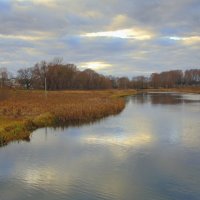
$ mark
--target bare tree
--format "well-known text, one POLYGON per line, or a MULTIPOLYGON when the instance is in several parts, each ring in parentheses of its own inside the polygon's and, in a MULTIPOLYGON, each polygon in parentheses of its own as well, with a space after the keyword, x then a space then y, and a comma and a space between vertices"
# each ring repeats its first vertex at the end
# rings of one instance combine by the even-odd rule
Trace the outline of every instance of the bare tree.
MULTIPOLYGON (((176 70, 166 71, 159 73, 151 73, 150 77, 140 76, 135 77, 130 81, 128 77, 120 77, 106 76, 102 75, 91 69, 85 69, 84 71, 80 71, 74 64, 64 64, 62 58, 58 57, 49 62, 43 61, 36 63, 34 67, 30 68, 22 69, 18 71, 18 81, 22 86, 26 88, 55 90, 74 89, 107 89, 112 88, 127 89, 131 88, 140 89, 144 89, 150 87, 157 88, 162 87, 167 88, 188 85, 200 85, 200 69, 195 69, 187 70, 184 72, 181 70, 176 70)), ((0 74, 1 88, 5 85, 6 81, 4 80, 8 79, 8 74, 5 69, 1 69, 0 74)))
POLYGON ((130 86, 130 79, 129 81, 128 77, 122 77, 118 79, 117 82, 118 88, 123 89, 128 89, 130 86))
POLYGON ((0 85, 1 83, 1 88, 5 87, 7 85, 8 81, 8 72, 6 68, 0 68, 0 83, 1 81, 0 85))
POLYGON ((189 70, 186 70, 184 74, 184 83, 187 85, 199 85, 200 83, 200 69, 193 69, 189 70))
POLYGON ((27 89, 30 89, 32 86, 33 77, 32 76, 32 68, 23 68, 25 69, 20 69, 18 72, 17 79, 19 83, 20 85, 21 83, 21 86, 27 89))

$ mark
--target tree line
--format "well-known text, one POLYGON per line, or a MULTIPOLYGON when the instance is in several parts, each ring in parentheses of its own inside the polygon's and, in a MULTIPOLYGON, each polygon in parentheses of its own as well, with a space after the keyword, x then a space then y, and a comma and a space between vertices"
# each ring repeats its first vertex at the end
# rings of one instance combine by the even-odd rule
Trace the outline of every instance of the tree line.
POLYGON ((82 71, 78 69, 76 65, 72 64, 64 64, 61 58, 56 58, 51 62, 42 61, 37 63, 32 67, 19 69, 15 77, 10 74, 6 68, 0 68, 0 88, 9 87, 16 87, 30 89, 41 89, 54 90, 58 90, 75 89, 79 90, 90 89, 134 89, 157 88, 167 88, 187 86, 193 86, 200 85, 200 69, 192 69, 183 71, 181 70, 175 70, 167 71, 159 73, 152 73, 149 77, 141 76, 133 77, 131 80, 127 77, 123 77, 105 76, 96 72, 91 69, 86 69, 82 71))

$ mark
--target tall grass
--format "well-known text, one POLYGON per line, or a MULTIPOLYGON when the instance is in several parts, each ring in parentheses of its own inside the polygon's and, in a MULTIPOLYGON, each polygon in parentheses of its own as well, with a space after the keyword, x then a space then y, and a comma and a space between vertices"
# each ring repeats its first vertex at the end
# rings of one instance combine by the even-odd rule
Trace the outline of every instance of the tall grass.
POLYGON ((174 92, 189 93, 200 94, 200 86, 188 86, 186 87, 181 87, 171 88, 167 88, 151 89, 146 89, 140 91, 142 92, 146 92, 144 91, 149 92, 153 91, 162 92, 174 92))
POLYGON ((31 131, 39 127, 52 126, 68 125, 78 123, 78 124, 93 121, 102 118, 109 115, 116 114, 123 110, 125 103, 122 98, 115 98, 122 96, 135 93, 133 90, 129 91, 108 90, 104 91, 70 91, 48 92, 48 96, 45 96, 44 92, 38 91, 29 91, 18 90, 14 91, 8 91, 5 96, 5 90, 4 93, 3 98, 0 99, 0 144, 5 144, 13 140, 17 140, 22 139, 28 140, 31 131))

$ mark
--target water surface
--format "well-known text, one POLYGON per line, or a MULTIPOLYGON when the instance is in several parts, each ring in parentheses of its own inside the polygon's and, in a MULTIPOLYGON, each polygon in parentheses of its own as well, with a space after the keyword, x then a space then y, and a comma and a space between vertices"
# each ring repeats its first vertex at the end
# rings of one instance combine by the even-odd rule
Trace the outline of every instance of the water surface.
POLYGON ((2 148, 0 148, 0 200, 36 200, 34 199, 47 200, 98 200, 172 200, 200 200, 200 95, 169 93, 148 93, 127 98, 127 105, 123 112, 116 116, 109 117, 93 124, 63 129, 42 128, 36 131, 32 134, 30 142, 16 142, 2 148))

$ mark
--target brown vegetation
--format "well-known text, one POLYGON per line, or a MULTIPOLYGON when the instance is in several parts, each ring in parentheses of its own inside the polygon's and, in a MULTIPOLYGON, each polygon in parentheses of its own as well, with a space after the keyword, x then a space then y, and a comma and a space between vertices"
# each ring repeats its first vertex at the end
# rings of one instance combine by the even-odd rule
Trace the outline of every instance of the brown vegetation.
POLYGON ((199 87, 197 86, 193 87, 183 87, 167 88, 151 89, 142 90, 141 92, 146 92, 144 91, 149 92, 174 92, 189 93, 200 94, 200 85, 199 87))
POLYGON ((122 96, 137 93, 133 90, 125 91, 120 90, 92 91, 71 91, 49 92, 46 97, 43 91, 30 91, 18 90, 14 91, 8 90, 1 91, 0 92, 0 143, 5 144, 12 140, 25 139, 27 140, 29 138, 30 132, 39 127, 51 126, 68 125, 80 123, 88 122, 99 119, 109 115, 116 114, 123 110, 125 103, 122 98, 115 98, 122 96))
POLYGON ((36 89, 45 89, 45 81, 47 84, 47 89, 50 90, 76 89, 109 89, 113 88, 124 89, 135 89, 158 88, 167 88, 191 86, 196 86, 200 85, 200 69, 193 69, 184 71, 180 70, 175 70, 167 71, 159 73, 152 73, 150 77, 139 76, 132 78, 132 80, 126 77, 122 77, 104 76, 90 69, 87 69, 83 71, 79 71, 75 65, 71 64, 59 64, 42 62, 34 66, 36 67, 26 69, 22 69, 18 71, 18 80, 21 86, 27 89, 31 88, 36 89))
POLYGON ((105 76, 94 71, 90 69, 86 69, 82 71, 77 68, 75 64, 66 64, 62 63, 62 59, 57 58, 50 62, 43 61, 36 63, 33 67, 25 68, 19 70, 17 75, 14 79, 5 68, 0 68, 0 84, 1 88, 8 87, 43 90, 44 89, 57 91, 58 90, 86 90, 109 89, 136 89, 159 88, 170 88, 181 87, 196 86, 200 86, 200 69, 192 69, 183 71, 181 70, 174 70, 166 71, 159 73, 152 73, 149 77, 141 76, 133 77, 131 81, 128 77, 123 77, 105 76))

